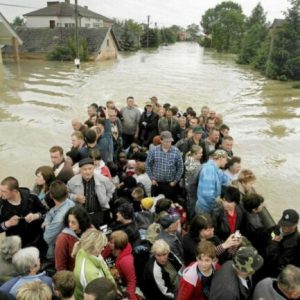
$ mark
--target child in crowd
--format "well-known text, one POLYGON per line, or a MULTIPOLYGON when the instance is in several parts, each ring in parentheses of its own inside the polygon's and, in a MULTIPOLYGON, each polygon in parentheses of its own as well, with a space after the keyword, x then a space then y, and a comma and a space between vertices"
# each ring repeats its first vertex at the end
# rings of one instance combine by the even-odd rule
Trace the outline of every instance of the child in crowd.
POLYGON ((216 252, 215 247, 213 243, 209 241, 201 241, 197 247, 197 261, 193 263, 184 270, 180 281, 177 300, 204 300, 209 299, 209 293, 212 279, 215 273, 220 267, 216 261, 216 252))
POLYGON ((71 300, 75 299, 73 295, 76 285, 75 279, 72 271, 59 271, 53 276, 54 292, 57 297, 57 299, 64 300, 66 299, 71 300))

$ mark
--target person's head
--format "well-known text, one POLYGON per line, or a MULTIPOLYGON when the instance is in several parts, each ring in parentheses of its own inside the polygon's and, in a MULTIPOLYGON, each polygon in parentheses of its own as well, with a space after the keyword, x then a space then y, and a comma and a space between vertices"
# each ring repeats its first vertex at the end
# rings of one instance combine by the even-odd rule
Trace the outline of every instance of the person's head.
POLYGON ((159 221, 159 223, 166 232, 171 233, 175 233, 178 229, 180 225, 180 216, 177 214, 171 214, 167 213, 160 216, 159 221))
POLYGON ((226 151, 224 150, 218 149, 212 153, 210 157, 212 158, 219 168, 224 168, 228 160, 228 155, 226 151))
POLYGON ((167 150, 171 148, 172 143, 174 140, 170 131, 165 131, 161 132, 160 136, 161 144, 163 149, 167 150))
POLYGON ((261 211, 263 206, 264 198, 260 195, 256 193, 252 193, 245 195, 242 200, 243 206, 247 212, 252 213, 257 213, 261 211))
POLYGON ((88 105, 87 112, 89 117, 96 115, 97 115, 97 109, 98 109, 97 105, 90 105, 89 107, 88 105))
POLYGON ((229 126, 225 125, 227 124, 222 124, 219 129, 221 135, 224 137, 228 136, 229 134, 230 129, 229 126))
POLYGON ((210 110, 209 115, 209 117, 215 119, 216 115, 216 111, 212 110, 210 110))
POLYGON ((115 285, 113 284, 111 280, 110 280, 105 277, 101 277, 93 280, 88 283, 84 291, 84 300, 116 300, 117 298, 117 293, 115 285))
POLYGON ((232 211, 235 209, 236 205, 238 205, 240 201, 240 193, 238 189, 232 186, 228 186, 225 188, 224 195, 224 196, 222 200, 222 204, 224 208, 225 211, 232 211))
POLYGON ((148 101, 150 102, 146 102, 145 107, 145 111, 149 113, 153 111, 153 106, 152 102, 148 101))
POLYGON ((61 146, 54 146, 49 149, 50 154, 50 157, 53 164, 54 165, 58 165, 62 162, 64 158, 64 154, 63 149, 61 146))
POLYGON ((78 149, 82 147, 84 143, 84 138, 83 134, 79 131, 76 131, 72 133, 71 138, 72 147, 76 149, 78 149))
POLYGON ((113 231, 109 238, 109 242, 108 244, 113 253, 118 255, 119 253, 120 252, 125 249, 128 244, 128 236, 125 231, 121 230, 113 231))
POLYGON ((277 285, 281 292, 289 299, 299 299, 300 297, 300 268, 293 265, 287 265, 280 273, 277 280, 277 285))
POLYGON ((222 114, 218 113, 215 115, 215 126, 220 127, 223 123, 223 118, 222 114))
POLYGON ((64 217, 64 227, 67 227, 73 230, 76 234, 80 234, 86 231, 91 225, 90 215, 87 212, 85 208, 80 205, 75 205, 74 207, 70 208, 67 212, 64 217))
POLYGON ((109 109, 115 110, 116 108, 114 101, 110 100, 109 99, 106 103, 106 107, 109 109))
POLYGON ((134 97, 130 96, 128 97, 127 98, 127 106, 130 108, 134 107, 134 97))
POLYGON ((41 186, 49 187, 49 186, 54 179, 55 181, 55 175, 53 169, 49 166, 42 166, 38 168, 37 168, 35 172, 36 178, 35 183, 36 181, 36 185, 41 186))
POLYGON ((206 274, 210 272, 212 270, 212 266, 213 262, 216 258, 216 251, 215 246, 212 242, 204 240, 198 243, 196 252, 197 264, 198 268, 201 272, 206 274))
POLYGON ((72 166, 79 162, 82 158, 82 156, 79 150, 75 149, 73 149, 69 151, 66 154, 66 161, 70 162, 72 166))
POLYGON ((93 177, 94 173, 94 163, 93 159, 89 158, 85 158, 79 161, 80 173, 83 179, 87 181, 88 181, 93 177))
POLYGON ((49 191, 51 196, 53 200, 60 203, 66 200, 68 193, 67 187, 65 183, 59 180, 54 180, 50 185, 49 191))
POLYGON ((16 300, 42 300, 40 299, 47 300, 51 300, 52 298, 52 292, 49 286, 45 283, 41 281, 31 281, 33 282, 28 282, 22 285, 18 288, 16 296, 16 300))
POLYGON ((151 253, 155 258, 156 261, 161 265, 166 265, 168 261, 168 256, 170 252, 170 247, 167 243, 167 242, 162 239, 159 239, 155 241, 151 248, 151 253))
POLYGON ((256 177, 252 171, 248 169, 244 169, 239 173, 238 180, 241 184, 245 190, 247 192, 248 192, 252 189, 256 179, 256 177))
POLYGON ((233 145, 233 138, 231 136, 227 136, 222 139, 221 148, 224 149, 224 150, 229 152, 232 151, 233 145))
POLYGON ((156 105, 158 104, 158 98, 156 96, 152 96, 150 99, 153 104, 156 105))
POLYGON ((140 175, 145 173, 145 163, 141 162, 136 162, 135 167, 135 173, 136 175, 140 175))
POLYGON ((209 131, 215 127, 215 122, 214 118, 208 117, 206 121, 206 127, 208 130, 209 131))
POLYGON ((134 188, 131 194, 132 198, 136 201, 140 201, 139 202, 145 197, 144 189, 141 187, 138 187, 134 188))
POLYGON ((126 223, 126 221, 130 221, 134 219, 134 211, 132 205, 129 203, 122 203, 117 209, 117 221, 121 222, 122 223, 126 223))
POLYGON ((94 127, 97 123, 97 120, 98 118, 96 114, 92 114, 89 119, 90 121, 93 125, 94 127))
POLYGON ((185 128, 186 126, 186 117, 185 116, 181 116, 178 120, 178 121, 180 128, 185 128))
POLYGON ((63 271, 59 271, 52 277, 54 286, 54 291, 56 296, 60 297, 60 299, 69 298, 73 296, 76 285, 75 277, 74 276, 73 272, 64 270, 63 271))
POLYGON ((191 221, 189 233, 194 240, 197 241, 202 240, 206 240, 211 238, 214 236, 214 232, 213 223, 211 216, 208 214, 196 214, 191 221))
POLYGON ((75 131, 79 131, 82 126, 83 125, 79 119, 75 118, 73 119, 72 120, 72 127, 74 130, 75 131))
POLYGON ((192 117, 189 121, 189 126, 192 128, 196 127, 197 125, 198 127, 198 118, 196 117, 192 117))
POLYGON ((108 114, 110 122, 114 122, 113 123, 115 122, 117 118, 117 114, 116 110, 112 109, 109 109, 108 112, 108 114))
POLYGON ((149 210, 153 207, 154 203, 154 199, 151 197, 146 197, 148 198, 143 198, 141 201, 141 206, 142 210, 149 210))
POLYGON ((11 236, 7 236, 1 240, 0 249, 0 256, 3 260, 8 262, 10 263, 14 254, 21 249, 21 239, 19 236, 15 235, 11 236))
POLYGON ((170 109, 172 112, 173 116, 176 116, 179 110, 177 106, 174 106, 170 107, 170 109))
POLYGON ((119 162, 123 162, 125 165, 127 162, 127 157, 126 152, 122 151, 118 154, 118 160, 119 162))
POLYGON ((193 157, 195 160, 200 161, 201 157, 202 157, 203 151, 202 147, 198 145, 193 145, 189 153, 189 156, 193 157))
POLYGON ((172 204, 172 200, 165 198, 161 198, 163 199, 160 199, 156 202, 155 207, 155 212, 157 215, 164 211, 166 211, 166 212, 171 208, 172 204))
POLYGON ((88 129, 85 133, 85 134, 84 138, 86 143, 89 145, 91 145, 95 143, 97 139, 97 135, 95 131, 96 130, 91 129, 88 129))
POLYGON ((92 148, 94 149, 90 149, 88 154, 89 158, 93 160, 94 161, 94 165, 96 166, 98 162, 102 159, 101 157, 101 153, 99 148, 92 148))
POLYGON ((187 118, 189 121, 193 118, 195 118, 197 114, 196 113, 192 108, 191 110, 187 111, 187 118))
POLYGON ((235 254, 233 258, 233 266, 239 276, 245 278, 249 276, 254 274, 257 270, 261 268, 264 262, 263 258, 259 255, 256 249, 251 246, 248 246, 244 247, 240 247, 235 254))
POLYGON ((0 193, 2 198, 8 200, 14 199, 19 192, 19 184, 17 179, 11 176, 4 178, 1 182, 0 189, 1 193, 0 193))
POLYGON ((40 264, 39 251, 37 248, 33 247, 27 247, 21 249, 13 255, 12 262, 18 273, 19 274, 23 276, 29 275, 33 275, 37 274, 40 268, 40 264))
POLYGON ((102 251, 107 244, 107 238, 104 233, 94 228, 88 228, 82 235, 80 241, 75 244, 73 249, 72 256, 76 256, 76 255, 80 249, 81 249, 88 253, 89 255, 98 256, 102 251))
POLYGON ((200 141, 202 137, 202 132, 203 134, 202 128, 200 126, 196 126, 192 128, 193 135, 193 139, 196 141, 200 141))
POLYGON ((287 235, 292 233, 296 231, 298 225, 299 219, 299 215, 296 210, 292 209, 287 209, 285 210, 284 210, 281 218, 278 223, 280 227, 283 234, 283 235, 287 235))
POLYGON ((201 115, 205 118, 207 118, 209 114, 209 107, 207 106, 202 106, 201 111, 201 115))
POLYGON ((162 106, 161 105, 158 109, 157 113, 159 117, 160 118, 164 117, 166 112, 165 108, 162 106))
POLYGON ((173 116, 173 111, 171 109, 167 109, 165 115, 167 119, 171 119, 173 116))
POLYGON ((210 129, 208 137, 210 141, 211 142, 215 144, 218 143, 220 134, 218 129, 215 127, 214 127, 210 129))
POLYGON ((238 174, 240 172, 241 168, 241 158, 236 156, 233 156, 233 157, 229 159, 226 165, 226 169, 228 169, 229 170, 231 174, 238 174))

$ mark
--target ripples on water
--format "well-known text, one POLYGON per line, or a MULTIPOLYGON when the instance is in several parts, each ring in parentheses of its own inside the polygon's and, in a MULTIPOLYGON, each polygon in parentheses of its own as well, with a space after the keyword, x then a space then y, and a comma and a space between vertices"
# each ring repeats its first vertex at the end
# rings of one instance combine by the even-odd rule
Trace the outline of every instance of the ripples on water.
POLYGON ((75 70, 72 63, 29 61, 23 61, 19 67, 11 63, 5 65, 0 71, 0 102, 1 138, 0 153, 2 165, 0 172, 1 177, 12 175, 18 177, 23 185, 32 186, 35 168, 43 164, 49 164, 48 149, 55 144, 61 145, 66 149, 70 147, 71 119, 74 115, 86 120, 86 106, 93 101, 103 105, 106 100, 113 99, 119 106, 123 106, 127 96, 133 95, 141 106, 151 95, 156 95, 162 103, 169 102, 183 109, 188 106, 194 106, 199 112, 202 105, 207 105, 225 115, 226 123, 232 128, 231 132, 235 139, 235 153, 243 158, 243 166, 254 170, 258 178, 257 190, 263 194, 277 219, 285 207, 294 207, 300 211, 299 196, 299 174, 300 156, 298 152, 300 145, 299 133, 300 99, 299 90, 291 89, 291 84, 272 81, 266 79, 248 68, 243 68, 236 65, 233 56, 204 51, 198 45, 189 43, 179 43, 172 46, 131 54, 121 55, 117 62, 83 63, 80 70, 75 70))

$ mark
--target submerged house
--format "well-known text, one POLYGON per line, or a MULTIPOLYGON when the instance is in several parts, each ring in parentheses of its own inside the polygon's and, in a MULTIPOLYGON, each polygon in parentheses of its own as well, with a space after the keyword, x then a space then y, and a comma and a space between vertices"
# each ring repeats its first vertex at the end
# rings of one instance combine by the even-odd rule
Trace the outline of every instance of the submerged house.
POLYGON ((3 16, 0 11, 0 64, 2 64, 2 48, 8 45, 9 46, 11 47, 12 51, 11 51, 16 61, 20 60, 19 59, 19 45, 22 45, 23 41, 22 40, 10 25, 9 23, 4 16, 3 16))

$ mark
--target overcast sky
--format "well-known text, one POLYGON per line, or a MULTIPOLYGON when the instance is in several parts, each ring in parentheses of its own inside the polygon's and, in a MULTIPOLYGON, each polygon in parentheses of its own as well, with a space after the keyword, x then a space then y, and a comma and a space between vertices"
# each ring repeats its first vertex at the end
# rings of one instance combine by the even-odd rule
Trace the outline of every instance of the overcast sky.
MULTIPOLYGON (((120 19, 127 19, 132 18, 139 22, 146 22, 148 14, 150 17, 150 21, 153 26, 156 21, 159 27, 166 26, 170 26, 174 24, 185 26, 192 23, 199 23, 202 15, 208 8, 212 8, 217 4, 223 2, 216 0, 78 0, 78 4, 83 6, 86 5, 92 10, 108 17, 120 19)), ((0 12, 11 22, 15 17, 35 10, 46 6, 46 0, 0 0, 0 12), (24 8, 4 6, 3 4, 26 6, 33 8, 24 8)), ((283 18, 282 12, 286 10, 289 5, 288 0, 260 0, 267 14, 268 20, 272 20, 275 18, 283 18)), ((236 2, 241 4, 245 14, 249 15, 259 0, 241 0, 236 2)), ((71 0, 72 4, 76 0, 71 0)))

